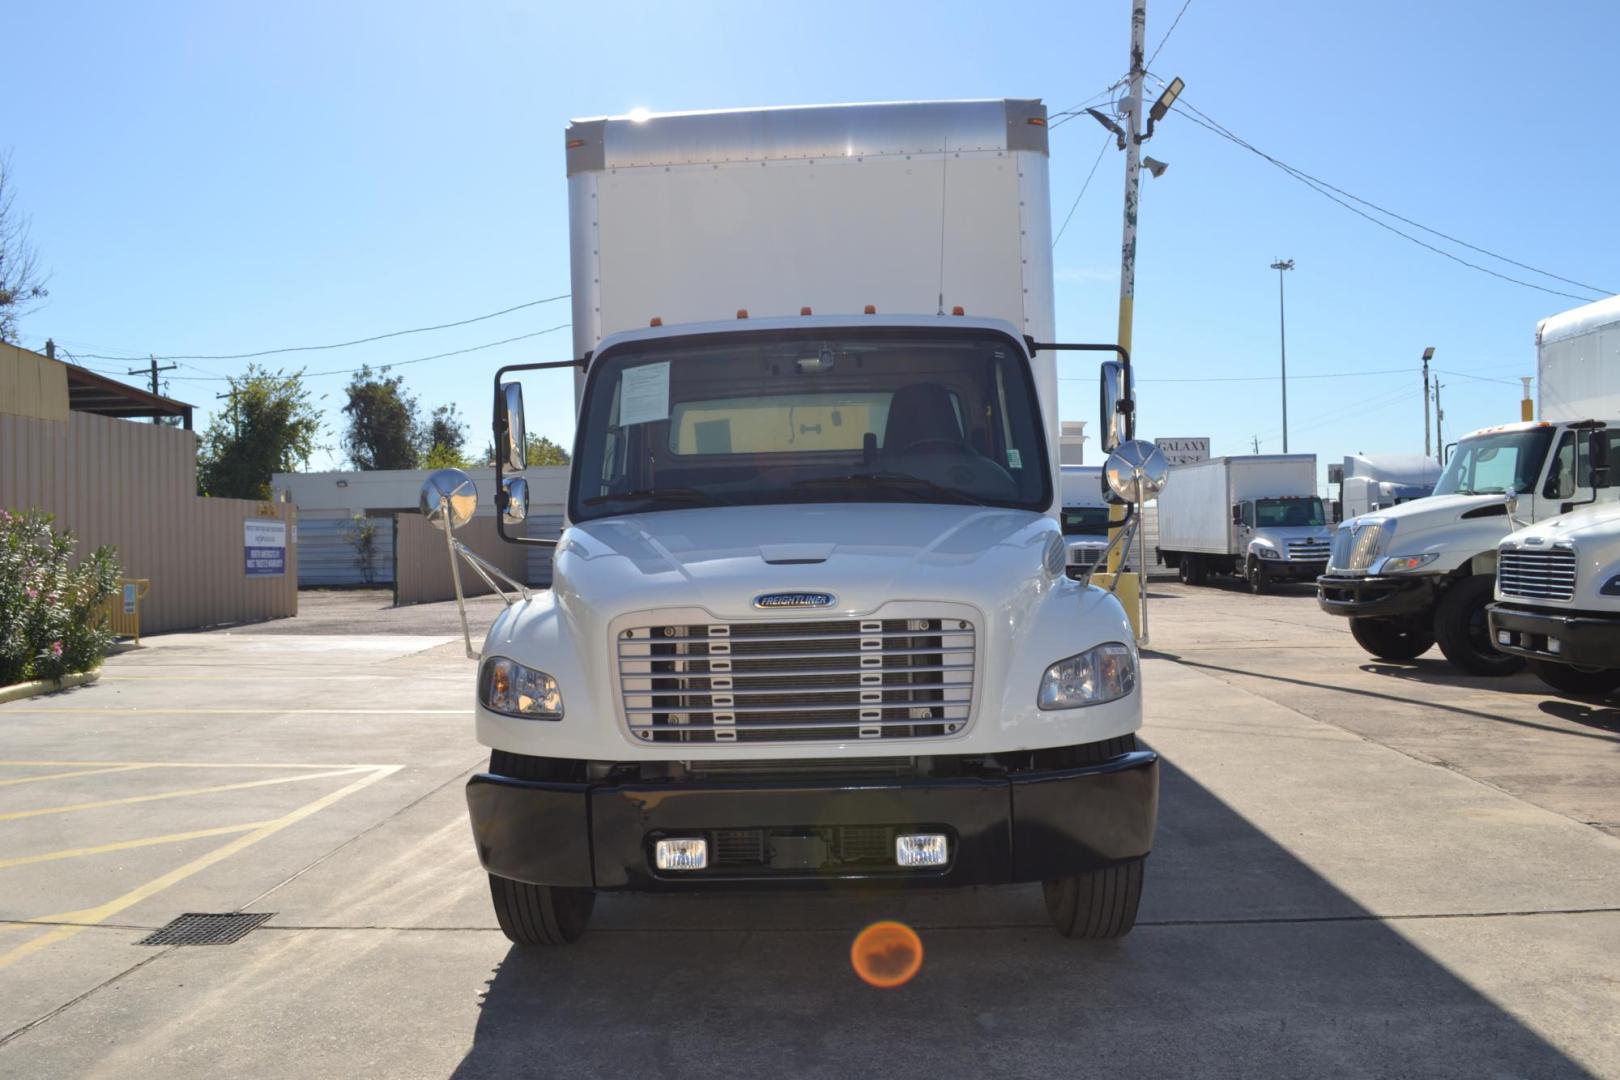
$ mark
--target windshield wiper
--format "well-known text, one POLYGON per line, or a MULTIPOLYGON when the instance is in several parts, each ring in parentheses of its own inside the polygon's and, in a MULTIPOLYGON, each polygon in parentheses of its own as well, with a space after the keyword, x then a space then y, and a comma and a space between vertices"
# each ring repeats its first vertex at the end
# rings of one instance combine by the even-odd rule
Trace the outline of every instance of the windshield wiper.
POLYGON ((944 496, 950 502, 984 506, 988 504, 981 499, 960 490, 943 486, 924 478, 901 472, 876 472, 836 476, 805 478, 794 482, 792 487, 846 487, 852 485, 865 485, 896 490, 908 490, 920 495, 944 496))
POLYGON ((666 488, 644 489, 627 492, 607 493, 582 500, 582 505, 591 506, 612 502, 643 500, 663 500, 695 503, 725 505, 725 501, 715 497, 712 493, 691 487, 670 487, 666 488))

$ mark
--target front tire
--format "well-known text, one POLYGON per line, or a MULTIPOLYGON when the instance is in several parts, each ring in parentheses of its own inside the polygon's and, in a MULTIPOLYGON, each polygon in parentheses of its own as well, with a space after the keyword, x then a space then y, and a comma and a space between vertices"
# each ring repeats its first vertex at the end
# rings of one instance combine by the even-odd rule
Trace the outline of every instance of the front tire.
POLYGON ((1495 578, 1487 575, 1473 575, 1454 584, 1442 595, 1435 611, 1434 634, 1442 652, 1452 665, 1469 674, 1488 676, 1504 676, 1519 672, 1525 665, 1524 658, 1499 652, 1493 646, 1486 610, 1492 599, 1495 578))
POLYGON ((494 909, 502 932, 514 944, 527 947, 568 945, 578 941, 586 930, 594 905, 595 893, 592 889, 552 887, 516 881, 489 874, 489 881, 494 909))
POLYGON ((1366 652, 1377 658, 1394 661, 1411 661, 1430 649, 1435 640, 1432 624, 1427 614, 1413 617, 1395 618, 1360 617, 1349 619, 1352 637, 1366 652))
POLYGON ((1253 595, 1263 595, 1269 591, 1270 585, 1263 564, 1258 559, 1251 557, 1247 562, 1245 577, 1248 589, 1253 595))
POLYGON ((1620 688, 1620 669, 1589 670, 1558 663, 1532 659, 1529 666, 1539 679, 1555 690, 1565 694, 1580 696, 1603 696, 1620 688))
POLYGON ((1182 554, 1179 559, 1178 574, 1179 579, 1183 584, 1198 586, 1204 583, 1206 570, 1202 559, 1199 555, 1187 554, 1182 554))
POLYGON ((1134 925, 1142 893, 1145 858, 1137 858, 1084 874, 1043 882, 1043 893, 1048 914, 1055 929, 1065 937, 1092 940, 1118 938, 1130 932, 1134 925))

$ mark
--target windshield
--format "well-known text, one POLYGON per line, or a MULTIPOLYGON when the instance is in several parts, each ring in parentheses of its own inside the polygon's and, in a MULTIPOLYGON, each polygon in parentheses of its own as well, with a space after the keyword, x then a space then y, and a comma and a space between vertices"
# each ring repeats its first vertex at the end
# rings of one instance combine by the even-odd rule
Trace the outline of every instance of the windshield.
POLYGON ((1062 531, 1064 535, 1087 535, 1104 536, 1108 533, 1109 513, 1108 507, 1065 507, 1062 511, 1062 531))
POLYGON ((1322 501, 1316 497, 1295 498, 1258 499, 1255 503, 1256 522, 1258 528, 1298 526, 1323 526, 1326 520, 1322 501))
POLYGON ((639 343, 610 351, 592 365, 579 427, 570 515, 575 522, 617 514, 717 505, 858 502, 927 502, 1046 509, 1052 496, 1039 408, 1024 351, 1005 336, 988 331, 816 330, 727 334, 639 343))
POLYGON ((1485 494, 1528 493, 1534 489, 1553 435, 1552 427, 1498 432, 1469 437, 1458 443, 1445 470, 1434 488, 1434 495, 1458 494, 1462 495, 1485 494))

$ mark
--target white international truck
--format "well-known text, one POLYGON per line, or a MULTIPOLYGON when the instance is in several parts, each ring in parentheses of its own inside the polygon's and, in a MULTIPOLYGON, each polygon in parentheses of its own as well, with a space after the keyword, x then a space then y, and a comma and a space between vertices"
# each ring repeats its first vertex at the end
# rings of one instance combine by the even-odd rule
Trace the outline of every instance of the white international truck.
POLYGON ((1496 584, 1499 545, 1513 530, 1616 498, 1616 488, 1593 487, 1590 464, 1594 439, 1612 449, 1620 425, 1620 367, 1613 359, 1620 318, 1620 296, 1542 320, 1537 329, 1539 419, 1492 427, 1468 434, 1455 445, 1430 497, 1347 520, 1336 532, 1327 572, 1317 582, 1321 609, 1348 618, 1356 642, 1375 657, 1404 661, 1418 657, 1436 643, 1452 666, 1476 675, 1505 675, 1523 669, 1524 653, 1504 648, 1487 615, 1496 584), (1599 346, 1608 350, 1600 365, 1599 346))
POLYGON ((1173 467, 1174 482, 1158 500, 1159 557, 1185 584, 1202 585, 1210 573, 1238 575, 1254 593, 1265 592, 1272 582, 1314 580, 1325 567, 1331 535, 1316 485, 1316 460, 1314 454, 1223 456, 1173 467))
MULTIPOLYGON (((1502 652, 1524 658, 1543 681, 1563 693, 1604 694, 1620 688, 1620 510, 1615 469, 1620 459, 1620 422, 1611 421, 1608 427, 1589 431, 1585 455, 1571 464, 1579 486, 1590 488, 1589 503, 1510 534, 1498 545, 1495 601, 1487 611, 1494 644, 1502 652)), ((1542 353, 1542 401, 1589 401, 1607 417, 1620 417, 1620 300, 1620 296, 1544 321, 1537 330, 1542 353)))
MULTIPOLYGON (((1114 345, 1054 345, 1046 110, 1038 100, 998 100, 730 111, 574 121, 565 132, 572 238, 574 360, 509 366, 496 373, 497 519, 503 534, 525 516, 523 383, 559 367, 579 384, 571 486, 549 591, 518 595, 487 631, 477 677, 476 732, 492 759, 466 788, 473 832, 502 930, 520 945, 560 944, 580 937, 598 890, 666 892, 761 887, 929 887, 1041 881, 1053 925, 1066 936, 1115 937, 1133 926, 1157 812, 1158 757, 1135 742, 1143 711, 1137 643, 1119 594, 1066 576, 1057 454, 1059 369, 1079 352, 1120 353, 1114 345)), ((1163 455, 1132 440, 1128 356, 1103 364, 1106 470, 1117 499, 1140 504, 1164 481, 1163 455)), ((477 497, 453 470, 430 481, 422 500, 431 519, 453 528, 477 497)))

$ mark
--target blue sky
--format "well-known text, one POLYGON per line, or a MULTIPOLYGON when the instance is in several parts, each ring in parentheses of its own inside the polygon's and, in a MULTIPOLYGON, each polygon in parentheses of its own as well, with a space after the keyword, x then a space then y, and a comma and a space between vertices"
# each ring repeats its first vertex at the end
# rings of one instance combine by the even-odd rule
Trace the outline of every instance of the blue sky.
MULTIPOLYGON (((1126 67, 1129 0, 1028 3, 751 4, 305 3, 7 5, 7 122, 0 139, 50 277, 51 301, 22 323, 25 345, 51 336, 75 354, 226 353, 331 341, 466 318, 569 289, 561 130, 570 117, 629 111, 918 98, 1041 96, 1054 111, 1099 95, 1126 67)), ((1266 152, 1422 224, 1569 278, 1620 290, 1620 215, 1613 213, 1612 43, 1620 37, 1620 7, 1606 3, 1194 0, 1151 69, 1186 79, 1185 100, 1266 152)), ((1280 450, 1276 257, 1297 261, 1288 281, 1290 448, 1335 461, 1345 453, 1422 450, 1421 348, 1436 345, 1449 435, 1517 417, 1518 376, 1533 374, 1535 321, 1577 303, 1470 271, 1361 220, 1227 141, 1173 114, 1147 149, 1172 167, 1143 188, 1135 337, 1144 435, 1211 435, 1216 453, 1280 450)), ((1056 250, 1059 333, 1068 339, 1111 340, 1115 332, 1122 156, 1110 148, 1056 250)), ((486 443, 488 377, 498 362, 565 358, 570 336, 562 331, 502 348, 398 368, 425 407, 453 401, 475 420, 470 442, 486 443)), ((566 303, 462 327, 279 361, 320 371, 411 360, 566 323, 566 303)), ((1104 140, 1085 117, 1052 131, 1054 221, 1062 222, 1104 140)), ((209 410, 238 362, 199 361, 170 375, 170 394, 209 410)), ((330 451, 313 464, 334 467, 343 374, 310 380, 328 410, 330 451)), ((1151 0, 1147 20, 1150 52, 1181 7, 1181 0, 1151 0)), ((1089 420, 1096 392, 1090 383, 1065 385, 1064 415, 1089 420)), ((1558 290, 1581 291, 1442 243, 1462 256, 1558 290)), ((570 424, 557 405, 530 426, 554 433, 570 424)))

